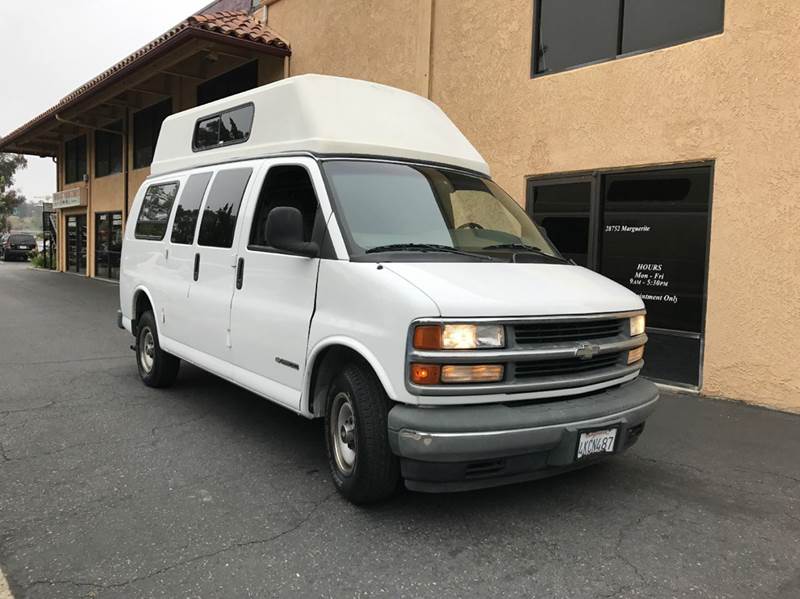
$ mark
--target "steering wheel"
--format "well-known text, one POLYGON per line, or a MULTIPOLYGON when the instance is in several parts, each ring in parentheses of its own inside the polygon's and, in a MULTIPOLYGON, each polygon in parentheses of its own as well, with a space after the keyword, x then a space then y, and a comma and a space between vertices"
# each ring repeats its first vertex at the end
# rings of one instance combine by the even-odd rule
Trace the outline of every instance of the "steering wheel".
POLYGON ((466 228, 478 230, 482 230, 485 228, 484 227, 477 223, 473 222, 466 222, 457 227, 457 229, 464 229, 466 228))

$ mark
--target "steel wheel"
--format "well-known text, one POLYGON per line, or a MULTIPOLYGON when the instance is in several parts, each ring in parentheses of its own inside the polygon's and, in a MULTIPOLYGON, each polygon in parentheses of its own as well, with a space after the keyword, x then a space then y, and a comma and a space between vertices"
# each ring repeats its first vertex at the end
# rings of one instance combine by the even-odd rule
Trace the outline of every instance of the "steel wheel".
POLYGON ((140 334, 139 351, 138 350, 140 364, 143 370, 148 374, 152 371, 155 359, 155 341, 152 331, 149 327, 145 327, 140 334))
POLYGON ((338 468, 344 475, 349 475, 353 472, 357 456, 355 416, 351 400, 348 394, 341 392, 333 398, 332 416, 329 433, 334 451, 334 457, 338 468))

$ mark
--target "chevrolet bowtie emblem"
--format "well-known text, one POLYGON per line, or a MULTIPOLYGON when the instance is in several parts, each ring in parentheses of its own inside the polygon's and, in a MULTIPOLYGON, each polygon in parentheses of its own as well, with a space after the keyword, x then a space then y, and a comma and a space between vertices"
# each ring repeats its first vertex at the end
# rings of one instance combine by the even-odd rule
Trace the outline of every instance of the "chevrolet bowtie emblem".
POLYGON ((599 354, 600 346, 587 343, 582 343, 575 351, 575 356, 582 360, 588 360, 599 354))

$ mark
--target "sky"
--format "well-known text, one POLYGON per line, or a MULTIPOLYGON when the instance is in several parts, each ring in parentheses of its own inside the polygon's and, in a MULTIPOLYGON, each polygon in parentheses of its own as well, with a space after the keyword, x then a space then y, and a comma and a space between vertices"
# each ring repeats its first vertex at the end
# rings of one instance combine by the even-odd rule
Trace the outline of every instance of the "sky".
MULTIPOLYGON (((210 0, 54 0, 22 1, 0 0, 0 137, 5 135, 56 104, 61 98, 208 4, 210 0)), ((57 190, 55 164, 51 159, 29 156, 29 167, 16 175, 16 187, 31 201, 37 201, 57 190)))

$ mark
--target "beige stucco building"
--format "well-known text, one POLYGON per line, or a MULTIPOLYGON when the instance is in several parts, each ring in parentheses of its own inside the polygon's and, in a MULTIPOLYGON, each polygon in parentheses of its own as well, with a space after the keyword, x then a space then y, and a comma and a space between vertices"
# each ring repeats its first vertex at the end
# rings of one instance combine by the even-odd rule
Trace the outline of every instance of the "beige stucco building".
MULTIPOLYGON (((368 79, 414 91, 440 104, 489 162, 496 180, 531 211, 565 253, 647 296, 656 379, 697 389, 708 395, 729 397, 800 412, 800 365, 788 341, 800 335, 798 200, 800 193, 800 81, 800 3, 790 0, 712 0, 630 4, 630 0, 396 0, 267 0, 254 3, 252 18, 265 23, 263 35, 227 66, 257 60, 258 85, 289 75, 313 72, 368 79), (582 9, 590 13, 579 27, 572 19, 582 9)), ((91 171, 94 149, 89 142, 88 181, 70 184, 90 189, 85 205, 60 211, 60 269, 66 269, 67 217, 89 211, 87 275, 97 274, 93 244, 95 213, 116 210, 126 215, 122 178, 127 177, 130 199, 148 169, 133 169, 134 140, 127 134, 126 173, 96 179, 91 171)), ((197 103, 197 87, 225 69, 209 65, 203 39, 196 53, 161 67, 161 89, 177 111, 197 103)), ((0 150, 59 155, 59 189, 67 189, 64 144, 76 132, 62 116, 48 131, 35 121, 0 141, 0 150)), ((139 98, 138 108, 151 102, 121 79, 118 98, 139 98)), ((89 110, 76 104, 71 108, 76 121, 89 110)), ((149 61, 140 66, 140 77, 154 71, 149 61)), ((126 132, 134 129, 134 114, 128 114, 126 132)), ((93 112, 91 123, 100 123, 100 111, 93 112)))

